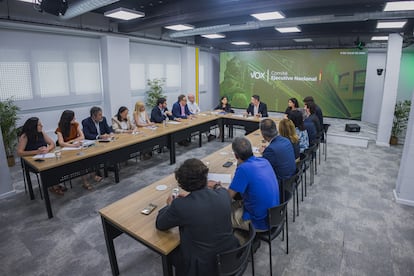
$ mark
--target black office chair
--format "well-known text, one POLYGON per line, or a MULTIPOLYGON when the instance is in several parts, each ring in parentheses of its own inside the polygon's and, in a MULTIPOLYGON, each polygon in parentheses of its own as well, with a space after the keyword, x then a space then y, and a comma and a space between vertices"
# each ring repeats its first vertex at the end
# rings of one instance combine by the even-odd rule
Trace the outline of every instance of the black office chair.
MULTIPOLYGON (((300 168, 302 172, 301 176, 302 188, 302 202, 303 200, 303 196, 307 197, 307 171, 311 172, 310 171, 311 167, 311 156, 308 151, 304 150, 306 151, 300 154, 301 164, 300 168), (303 188, 304 186, 304 190, 303 192, 303 188)), ((309 175, 309 178, 311 178, 311 175, 309 175)))
POLYGON ((314 183, 314 175, 317 174, 317 165, 316 154, 318 147, 317 143, 310 145, 308 149, 304 151, 306 152, 305 153, 309 155, 310 159, 310 185, 311 187, 314 183))
POLYGON ((265 232, 257 232, 255 236, 269 244, 269 253, 270 271, 270 275, 272 276, 273 273, 272 268, 272 248, 271 244, 274 239, 281 233, 283 234, 282 238, 284 238, 284 234, 286 230, 286 254, 288 254, 288 220, 287 218, 288 214, 287 205, 289 201, 292 197, 292 193, 286 192, 285 197, 285 202, 277 206, 268 209, 268 220, 269 230, 265 232))
MULTIPOLYGON (((286 179, 282 180, 282 193, 285 197, 286 196, 286 192, 290 193, 292 195, 293 201, 293 222, 295 222, 295 219, 296 215, 299 216, 299 201, 298 190, 298 186, 300 182, 300 171, 296 170, 295 174, 288 179, 286 179), (294 211, 297 210, 296 212, 294 211)), ((286 202, 286 198, 282 196, 282 200, 279 202, 286 202)))
POLYGON ((323 124, 324 139, 320 142, 323 144, 323 152, 325 156, 325 162, 327 158, 327 133, 330 126, 330 124, 323 124))
POLYGON ((250 255, 251 256, 252 274, 254 276, 254 261, 253 257, 252 244, 257 233, 251 223, 249 226, 249 237, 247 241, 242 245, 237 248, 224 252, 217 254, 216 258, 216 262, 218 271, 218 275, 223 276, 239 276, 243 275, 247 268, 250 255))
MULTIPOLYGON (((24 185, 25 193, 27 193, 27 184, 26 173, 26 169, 23 162, 22 158, 20 158, 20 160, 23 176, 24 185)), ((43 200, 42 188, 41 187, 38 173, 34 172, 29 169, 28 173, 32 172, 33 173, 36 175, 38 186, 40 197, 43 200)))

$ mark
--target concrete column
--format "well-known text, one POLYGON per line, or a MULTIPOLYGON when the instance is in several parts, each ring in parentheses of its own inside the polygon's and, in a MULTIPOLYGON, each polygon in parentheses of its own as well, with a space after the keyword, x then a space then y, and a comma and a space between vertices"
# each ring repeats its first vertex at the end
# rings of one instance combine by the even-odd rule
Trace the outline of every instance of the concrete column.
POLYGON ((397 180, 396 189, 394 190, 394 194, 397 202, 403 204, 414 206, 414 147, 414 92, 411 101, 412 102, 408 124, 400 167, 398 176, 397 180))
POLYGON ((4 147, 2 133, 0 127, 0 173, 1 177, 0 186, 0 199, 3 198, 7 197, 15 193, 14 188, 13 190, 12 182, 9 169, 8 167, 6 155, 4 147))
POLYGON ((130 82, 130 57, 129 40, 128 38, 113 36, 105 36, 101 38, 102 58, 102 73, 103 77, 104 105, 103 110, 104 114, 107 118, 108 124, 111 124, 111 117, 116 114, 120 106, 126 106, 129 108, 131 116, 134 106, 131 99, 130 82))
POLYGON ((402 37, 398 34, 390 34, 388 42, 387 57, 385 71, 385 76, 383 90, 382 104, 378 107, 381 111, 378 123, 378 127, 376 144, 380 146, 389 146, 389 141, 392 127, 394 110, 397 96, 398 84, 402 50, 402 37))

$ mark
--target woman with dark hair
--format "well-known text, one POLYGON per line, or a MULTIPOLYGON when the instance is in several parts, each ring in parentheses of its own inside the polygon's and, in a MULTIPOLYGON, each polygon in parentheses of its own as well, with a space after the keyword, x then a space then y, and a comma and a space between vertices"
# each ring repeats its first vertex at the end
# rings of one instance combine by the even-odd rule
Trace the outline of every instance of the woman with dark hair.
POLYGON ((131 122, 129 118, 128 113, 129 111, 127 107, 123 106, 121 106, 118 111, 116 115, 112 118, 112 127, 115 133, 132 133, 135 129, 136 128, 131 122))
POLYGON ((167 206, 161 209, 157 217, 156 224, 157 229, 162 230, 166 230, 178 226, 180 233, 180 247, 172 253, 171 258, 173 264, 176 268, 176 275, 217 275, 216 264, 216 254, 238 247, 238 241, 234 236, 231 221, 231 200, 227 190, 216 184, 209 188, 207 184, 208 169, 203 162, 197 159, 187 159, 175 172, 175 177, 180 188, 189 193, 187 194, 181 193, 175 199, 170 195, 167 200, 167 206))
MULTIPOLYGON (((55 144, 51 138, 43 131, 43 126, 39 118, 35 117, 30 117, 24 124, 21 131, 17 147, 17 153, 20 157, 33 155, 40 154, 45 154, 51 151, 55 148, 55 144)), ((49 188, 49 190, 59 195, 63 195, 62 189, 65 189, 59 185, 54 186, 49 188)))
POLYGON ((290 98, 288 101, 288 106, 285 112, 286 116, 287 114, 286 119, 287 117, 291 111, 295 110, 299 108, 299 104, 297 99, 295 98, 290 98))
POLYGON ((294 124, 290 119, 283 119, 279 122, 278 127, 279 133, 280 135, 289 139, 292 145, 294 150, 295 158, 296 159, 300 157, 300 153, 299 138, 296 132, 294 124))
MULTIPOLYGON (((82 130, 79 123, 76 122, 75 115, 74 111, 70 110, 65 110, 62 114, 58 123, 58 127, 55 131, 58 138, 58 145, 61 147, 77 147, 82 146, 82 143, 85 138, 82 130)), ((87 176, 83 175, 82 178, 83 182, 82 187, 88 190, 92 190, 93 186, 87 181, 87 176)), ((96 181, 98 182, 102 180, 102 177, 94 175, 96 181)))
POLYGON ((227 113, 234 113, 234 110, 230 107, 232 106, 228 103, 228 99, 227 96, 222 96, 220 100, 220 103, 213 109, 216 110, 223 111, 227 113))
POLYGON ((299 138, 299 141, 300 153, 303 153, 309 146, 309 138, 308 133, 304 125, 303 117, 302 112, 298 110, 294 110, 288 114, 288 118, 293 122, 295 126, 296 132, 299 138))

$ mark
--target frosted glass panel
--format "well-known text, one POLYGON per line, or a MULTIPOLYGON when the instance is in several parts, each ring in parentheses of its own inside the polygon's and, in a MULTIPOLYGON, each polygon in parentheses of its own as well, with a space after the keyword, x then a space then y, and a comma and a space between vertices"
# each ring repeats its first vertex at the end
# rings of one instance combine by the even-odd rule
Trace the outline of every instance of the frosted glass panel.
POLYGON ((179 65, 175 65, 173 64, 171 65, 167 64, 166 67, 166 83, 167 87, 179 87, 181 84, 181 73, 179 65))
POLYGON ((96 93, 101 91, 100 73, 99 64, 95 62, 74 62, 73 65, 74 74, 73 72, 74 82, 74 89, 75 93, 79 95, 84 94, 89 94, 96 93))
POLYGON ((148 78, 150 79, 159 78, 163 78, 164 76, 164 68, 163 64, 149 64, 148 69, 148 78))
POLYGON ((130 76, 131 90, 134 90, 145 89, 146 82, 145 77, 145 69, 144 64, 130 64, 130 76))
POLYGON ((40 86, 40 96, 43 97, 60 96, 65 95, 69 95, 68 77, 67 66, 66 62, 39 62, 38 65, 39 80, 40 86))
POLYGON ((0 100, 4 100, 13 97, 13 100, 26 100, 32 98, 32 88, 30 66, 29 62, 0 62, 0 100))

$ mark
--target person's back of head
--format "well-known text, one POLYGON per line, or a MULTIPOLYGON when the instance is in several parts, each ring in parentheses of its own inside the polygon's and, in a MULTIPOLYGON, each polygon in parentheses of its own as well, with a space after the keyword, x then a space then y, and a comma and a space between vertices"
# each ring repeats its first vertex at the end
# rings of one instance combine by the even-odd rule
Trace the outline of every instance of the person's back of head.
POLYGON ((274 138, 274 137, 278 135, 276 124, 272 119, 265 119, 260 122, 260 128, 262 135, 266 140, 270 140, 274 138))
POLYGON ((282 119, 279 123, 279 134, 284 137, 288 138, 293 144, 296 144, 299 140, 299 139, 296 133, 295 127, 293 123, 290 119, 282 119))
POLYGON ((192 158, 184 161, 184 162, 179 168, 175 170, 175 177, 180 187, 186 191, 190 192, 202 189, 207 186, 207 177, 209 169, 203 162, 198 159, 192 158))
POLYGON ((298 110, 294 110, 288 114, 288 119, 289 119, 293 122, 294 126, 300 128, 298 129, 302 131, 306 128, 304 128, 303 116, 302 111, 298 110))
POLYGON ((310 102, 306 103, 307 108, 309 109, 309 113, 311 114, 315 114, 316 108, 316 106, 314 102, 310 102))
POLYGON ((245 161, 250 158, 253 154, 252 147, 250 142, 247 138, 243 137, 237 137, 233 139, 232 144, 232 149, 236 157, 237 158, 243 160, 241 161, 245 161))
POLYGON ((311 96, 306 96, 303 100, 303 101, 305 104, 311 102, 313 103, 314 102, 314 98, 311 96))

